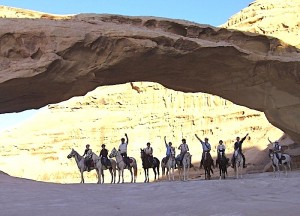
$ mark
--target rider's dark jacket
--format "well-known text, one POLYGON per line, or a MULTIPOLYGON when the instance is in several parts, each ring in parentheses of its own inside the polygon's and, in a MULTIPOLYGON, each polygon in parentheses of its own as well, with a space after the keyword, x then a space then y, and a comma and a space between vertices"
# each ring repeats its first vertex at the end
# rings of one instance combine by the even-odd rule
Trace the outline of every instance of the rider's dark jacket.
POLYGON ((246 138, 246 136, 239 141, 240 142, 235 142, 234 145, 234 150, 240 149, 239 150, 241 153, 242 151, 242 144, 246 138))

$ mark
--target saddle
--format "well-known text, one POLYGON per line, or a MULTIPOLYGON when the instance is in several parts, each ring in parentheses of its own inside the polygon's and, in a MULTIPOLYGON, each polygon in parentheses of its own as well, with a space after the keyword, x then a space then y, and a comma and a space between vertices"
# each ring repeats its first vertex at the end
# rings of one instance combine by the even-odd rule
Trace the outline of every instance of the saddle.
POLYGON ((130 165, 130 163, 134 162, 133 161, 130 157, 126 156, 128 157, 123 157, 123 160, 126 165, 126 167, 130 165))
POLYGON ((93 160, 91 159, 87 159, 85 162, 86 167, 87 165, 88 171, 88 172, 91 171, 92 168, 95 168, 95 165, 93 160))
POLYGON ((102 166, 103 164, 106 168, 107 167, 111 166, 111 163, 109 159, 105 157, 103 158, 101 158, 101 159, 102 166))
POLYGON ((162 163, 166 164, 167 163, 166 158, 165 156, 162 160, 162 163))

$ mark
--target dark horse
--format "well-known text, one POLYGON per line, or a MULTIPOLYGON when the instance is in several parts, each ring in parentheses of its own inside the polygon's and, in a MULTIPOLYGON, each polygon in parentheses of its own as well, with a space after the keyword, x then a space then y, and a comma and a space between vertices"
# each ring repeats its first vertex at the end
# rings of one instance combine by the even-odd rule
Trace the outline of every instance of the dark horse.
POLYGON ((205 172, 205 179, 206 179, 210 180, 211 178, 211 173, 213 174, 212 166, 214 166, 212 157, 211 156, 209 152, 204 152, 203 165, 205 172))
POLYGON ((149 168, 153 168, 154 173, 155 177, 155 181, 156 180, 156 176, 158 173, 158 180, 159 178, 159 173, 160 161, 155 157, 153 157, 153 161, 154 162, 150 161, 150 156, 149 156, 145 153, 143 149, 141 149, 141 155, 142 163, 145 174, 145 181, 143 182, 149 182, 149 168))
POLYGON ((219 154, 218 163, 219 165, 220 179, 225 179, 225 177, 227 174, 228 160, 225 155, 223 151, 220 151, 219 154))

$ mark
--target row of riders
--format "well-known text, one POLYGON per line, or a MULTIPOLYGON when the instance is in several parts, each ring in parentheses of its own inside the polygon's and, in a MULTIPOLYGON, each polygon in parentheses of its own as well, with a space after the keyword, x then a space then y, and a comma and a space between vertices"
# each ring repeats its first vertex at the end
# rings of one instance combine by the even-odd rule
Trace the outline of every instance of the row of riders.
MULTIPOLYGON (((127 134, 125 134, 126 140, 123 137, 117 151, 114 147, 109 156, 105 144, 102 144, 100 154, 96 159, 101 161, 102 168, 98 175, 102 175, 104 179, 103 169, 109 169, 112 175, 113 180, 113 174, 116 171, 111 169, 115 166, 111 163, 115 163, 114 159, 108 159, 116 156, 117 161, 116 165, 119 171, 119 183, 120 181, 120 169, 122 172, 123 183, 124 181, 123 173, 124 169, 129 169, 132 174, 131 168, 134 168, 135 178, 132 176, 131 183, 136 180, 137 167, 135 159, 127 156, 127 148, 129 141, 127 134)), ((165 136, 164 140, 166 148, 166 156, 162 160, 162 164, 163 174, 165 174, 165 169, 167 169, 167 173, 170 181, 170 172, 173 168, 173 181, 174 179, 174 169, 178 168, 180 174, 181 169, 183 169, 183 180, 187 180, 186 169, 188 169, 192 166, 191 161, 191 156, 189 152, 189 148, 186 142, 186 139, 182 139, 182 144, 179 145, 180 154, 175 158, 175 149, 172 145, 172 141, 167 143, 165 136)), ((159 177, 159 171, 160 161, 155 157, 153 157, 153 149, 148 141, 147 147, 141 150, 141 155, 144 171, 145 169, 145 182, 149 182, 149 176, 148 169, 153 168, 156 180, 156 170, 159 177)), ((212 167, 214 167, 214 163, 210 153, 211 149, 211 146, 206 137, 203 141, 196 133, 195 136, 199 141, 202 146, 202 156, 200 164, 200 170, 203 166, 205 170, 205 179, 210 179, 211 175, 213 172, 212 167)), ((247 133, 241 140, 240 137, 236 137, 236 141, 234 144, 234 153, 231 159, 231 166, 236 170, 238 166, 246 167, 246 163, 245 157, 242 151, 242 145, 248 135, 247 133)), ((217 149, 217 153, 216 166, 219 167, 220 173, 220 178, 224 178, 227 173, 227 168, 229 165, 229 159, 225 155, 226 148, 222 140, 220 140, 217 149)), ((87 144, 83 156, 84 166, 87 171, 96 168, 97 170, 94 154, 89 144, 87 144)), ((277 159, 280 165, 282 160, 281 147, 277 140, 273 143, 269 140, 273 147, 272 151, 277 159)), ((68 156, 69 159, 74 156, 75 151, 73 150, 68 156)), ((82 174, 82 182, 84 181, 82 174)))

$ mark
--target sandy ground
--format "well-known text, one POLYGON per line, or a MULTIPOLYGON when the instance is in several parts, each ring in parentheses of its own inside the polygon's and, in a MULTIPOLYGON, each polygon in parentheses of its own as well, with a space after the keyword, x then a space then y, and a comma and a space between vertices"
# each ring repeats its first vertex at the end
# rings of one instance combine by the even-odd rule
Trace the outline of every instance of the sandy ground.
POLYGON ((170 215, 174 216, 181 215, 203 215, 220 216, 261 215, 259 216, 270 215, 299 215, 300 209, 300 171, 294 171, 287 177, 273 178, 271 173, 250 174, 245 175, 243 179, 238 179, 229 178, 226 180, 204 180, 198 179, 185 182, 178 181, 172 182, 165 181, 149 183, 123 184, 117 184, 113 185, 109 184, 100 185, 94 184, 59 184, 39 182, 11 177, 4 174, 0 174, 0 196, 1 216, 13 216, 20 215, 24 216, 41 215, 108 215, 170 215))

